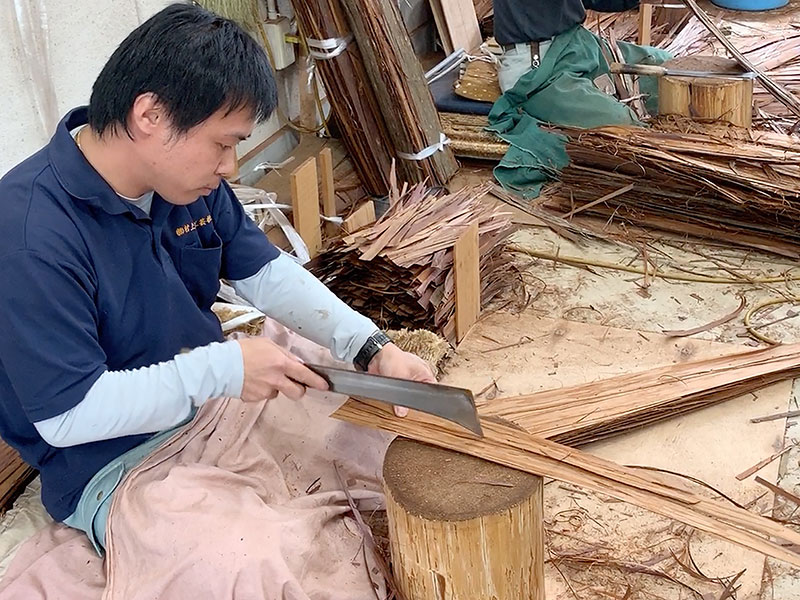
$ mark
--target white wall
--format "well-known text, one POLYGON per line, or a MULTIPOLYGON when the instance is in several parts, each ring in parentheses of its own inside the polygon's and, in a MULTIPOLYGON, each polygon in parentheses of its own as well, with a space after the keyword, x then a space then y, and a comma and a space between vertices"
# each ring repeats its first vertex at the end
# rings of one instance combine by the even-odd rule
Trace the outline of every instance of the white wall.
MULTIPOLYGON (((13 0, 0 0, 0 88, 2 112, 0 116, 0 176, 22 160, 46 144, 58 119, 71 108, 88 102, 93 81, 113 51, 129 32, 154 13, 169 4, 169 0, 13 0), (39 82, 31 78, 30 62, 26 56, 26 49, 35 49, 33 43, 43 47, 46 40, 49 51, 49 75, 39 82), (29 28, 24 20, 20 28, 17 16, 20 6, 23 16, 33 16, 33 27, 29 28), (47 110, 47 97, 54 98, 54 109, 47 110), (45 99, 44 108, 38 108, 36 97, 45 99), (42 16, 46 18, 47 29, 41 28, 42 16), (30 33, 23 43, 20 34, 30 33)), ((247 146, 253 147, 276 131, 278 127, 277 119, 272 119, 257 129, 247 146)), ((35 63, 36 73, 41 71, 35 63)))

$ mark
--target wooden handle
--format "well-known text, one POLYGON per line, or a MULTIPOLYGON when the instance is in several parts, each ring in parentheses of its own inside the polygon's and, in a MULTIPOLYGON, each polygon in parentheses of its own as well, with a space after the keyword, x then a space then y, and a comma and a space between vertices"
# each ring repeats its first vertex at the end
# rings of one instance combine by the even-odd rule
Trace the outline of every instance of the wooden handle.
POLYGON ((647 75, 652 76, 663 76, 667 74, 667 68, 660 66, 652 65, 626 64, 614 62, 609 65, 610 73, 621 74, 647 75))

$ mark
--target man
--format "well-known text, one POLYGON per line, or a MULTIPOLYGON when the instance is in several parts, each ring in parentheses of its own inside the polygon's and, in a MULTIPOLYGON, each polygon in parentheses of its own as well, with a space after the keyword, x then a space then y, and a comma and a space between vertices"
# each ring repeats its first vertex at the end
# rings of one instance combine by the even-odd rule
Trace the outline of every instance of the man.
POLYGON ((331 350, 336 357, 376 374, 433 382, 427 363, 393 346, 371 321, 346 306, 304 269, 272 245, 245 214, 224 179, 234 168, 236 144, 250 135, 256 123, 268 118, 277 104, 275 82, 264 50, 235 24, 195 6, 175 4, 164 9, 131 33, 112 55, 94 84, 89 107, 72 110, 60 123, 51 143, 0 179, 0 198, 5 211, 0 227, 0 435, 41 473, 43 504, 55 520, 85 531, 98 550, 106 544, 106 519, 120 477, 133 468, 210 399, 230 395, 250 404, 281 394, 297 400, 309 389, 326 390, 326 383, 299 360, 263 336, 224 342, 219 322, 210 309, 218 291, 220 277, 230 280, 237 292, 279 322, 331 350))
POLYGON ((494 32, 496 41, 503 49, 498 76, 501 89, 504 92, 511 88, 525 73, 539 66, 554 38, 563 33, 584 22, 586 15, 585 8, 606 12, 624 11, 638 6, 640 0, 564 0, 539 2, 527 0, 494 0, 494 32))

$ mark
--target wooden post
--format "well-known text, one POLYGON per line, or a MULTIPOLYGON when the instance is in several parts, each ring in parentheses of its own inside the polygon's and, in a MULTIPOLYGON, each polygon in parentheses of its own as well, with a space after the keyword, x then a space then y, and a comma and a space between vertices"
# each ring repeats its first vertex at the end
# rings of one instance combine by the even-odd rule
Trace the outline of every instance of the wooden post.
POLYGON ((373 223, 376 219, 375 209, 373 200, 366 201, 344 221, 342 227, 345 233, 351 233, 369 224, 373 223))
MULTIPOLYGON (((321 150, 318 157, 320 174, 323 214, 328 217, 333 217, 337 216, 334 180, 332 154, 330 148, 326 147, 321 150)), ((334 236, 337 231, 337 227, 333 223, 327 222, 325 225, 325 229, 328 236, 334 236)))
MULTIPOLYGON (((667 76, 659 78, 659 115, 675 114, 701 120, 717 120, 726 121, 738 126, 748 128, 752 125, 753 79, 727 79, 667 76)), ((741 69, 734 60, 713 56, 688 56, 671 60, 663 65, 669 68, 700 71, 741 73, 741 69)))
POLYGON ((639 6, 638 13, 639 20, 638 25, 638 30, 637 41, 639 45, 651 45, 651 34, 653 10, 653 6, 650 4, 642 2, 639 6))
POLYGON ((406 598, 416 600, 468 600, 481 599, 508 600, 544 600, 544 551, 543 484, 542 478, 459 453, 398 437, 388 448, 383 469, 392 562, 398 586, 406 598))
POLYGON ((293 225, 306 244, 311 258, 315 257, 319 252, 321 245, 319 196, 317 174, 316 159, 312 156, 304 162, 291 173, 290 179, 293 214, 293 225))
POLYGON ((478 223, 473 223, 457 241, 454 246, 455 319, 456 329, 456 339, 459 343, 478 318, 480 313, 480 262, 478 223))

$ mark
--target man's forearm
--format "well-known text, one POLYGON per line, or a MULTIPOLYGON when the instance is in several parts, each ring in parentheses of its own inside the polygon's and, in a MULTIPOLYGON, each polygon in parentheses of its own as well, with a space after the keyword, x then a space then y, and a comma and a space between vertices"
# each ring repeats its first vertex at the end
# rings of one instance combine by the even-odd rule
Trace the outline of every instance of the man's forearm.
POLYGON ((320 281, 287 255, 283 254, 266 265, 256 274, 244 280, 231 282, 236 292, 270 317, 303 336, 330 349, 336 358, 351 363, 366 341, 378 328, 374 323, 345 304, 320 281))
POLYGON ((176 426, 189 416, 192 406, 200 406, 209 399, 222 396, 240 396, 243 380, 243 368, 241 350, 236 341, 214 343, 177 356, 171 360, 134 370, 105 372, 93 385, 82 401, 70 410, 54 417, 33 424, 47 444, 58 447, 65 447, 130 435, 157 432, 176 426))

